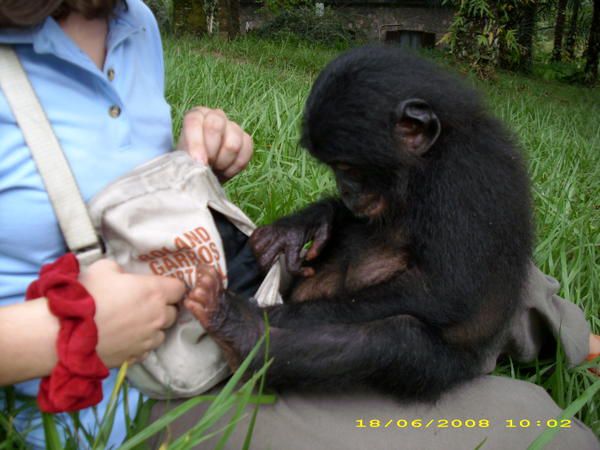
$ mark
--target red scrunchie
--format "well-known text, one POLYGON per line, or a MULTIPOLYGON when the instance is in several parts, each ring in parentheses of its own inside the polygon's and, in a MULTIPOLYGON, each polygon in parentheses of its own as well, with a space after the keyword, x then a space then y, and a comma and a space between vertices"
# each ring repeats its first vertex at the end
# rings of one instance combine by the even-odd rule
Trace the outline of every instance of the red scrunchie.
POLYGON ((42 297, 47 297, 49 310, 59 319, 60 325, 57 341, 58 362, 49 376, 42 378, 38 395, 38 403, 40 410, 51 413, 75 411, 98 404, 102 399, 102 381, 109 373, 107 368, 96 353, 98 338, 97 328, 94 321, 95 307, 94 299, 78 281, 79 263, 74 254, 68 253, 52 263, 42 266, 39 279, 31 283, 26 292, 26 300, 42 297))

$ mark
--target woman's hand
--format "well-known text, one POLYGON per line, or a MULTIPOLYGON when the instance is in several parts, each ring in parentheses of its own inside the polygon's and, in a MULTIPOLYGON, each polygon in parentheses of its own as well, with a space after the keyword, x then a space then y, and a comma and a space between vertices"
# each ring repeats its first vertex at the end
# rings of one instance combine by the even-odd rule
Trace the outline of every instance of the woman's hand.
POLYGON ((99 336, 97 351, 100 357, 108 367, 118 367, 125 361, 141 361, 147 353, 160 345, 165 337, 164 331, 174 323, 177 313, 177 304, 183 297, 186 291, 184 284, 177 279, 152 275, 137 275, 124 273, 117 263, 107 260, 100 260, 92 265, 80 275, 80 281, 94 298, 96 303, 95 319, 99 336))
POLYGON ((177 149, 185 150, 195 159, 211 166, 213 170, 222 182, 233 177, 245 168, 252 157, 253 149, 252 138, 237 124, 229 120, 222 110, 203 107, 196 107, 187 112, 184 118, 182 130, 177 149))

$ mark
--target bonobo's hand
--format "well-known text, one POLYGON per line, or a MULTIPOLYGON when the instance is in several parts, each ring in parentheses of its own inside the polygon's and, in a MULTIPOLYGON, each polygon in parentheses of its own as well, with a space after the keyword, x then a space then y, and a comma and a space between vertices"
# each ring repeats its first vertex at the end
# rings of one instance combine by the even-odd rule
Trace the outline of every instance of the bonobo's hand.
POLYGON ((244 169, 250 160, 253 152, 253 145, 252 138, 237 124, 229 119, 222 110, 203 107, 196 107, 186 113, 183 122, 178 148, 187 152, 195 159, 209 165, 222 182, 231 178, 244 169))
POLYGON ((314 260, 320 253, 330 236, 333 219, 333 215, 330 210, 325 210, 320 214, 311 214, 309 219, 301 216, 295 216, 281 219, 272 224, 256 229, 250 238, 250 244, 260 266, 263 270, 267 270, 281 253, 285 253, 286 266, 288 271, 293 275, 298 275, 307 277, 314 275, 314 268, 303 266, 303 262, 314 260), (313 241, 308 251, 303 250, 305 246, 309 241, 313 241))

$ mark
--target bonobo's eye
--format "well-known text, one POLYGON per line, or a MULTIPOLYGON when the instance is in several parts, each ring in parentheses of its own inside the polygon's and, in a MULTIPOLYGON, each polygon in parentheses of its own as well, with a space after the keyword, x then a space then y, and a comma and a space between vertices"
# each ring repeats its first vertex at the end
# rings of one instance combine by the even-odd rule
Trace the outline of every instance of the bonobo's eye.
POLYGON ((346 171, 350 169, 352 167, 348 165, 343 163, 338 163, 333 166, 338 170, 342 171, 346 171))
POLYGON ((356 168, 347 164, 343 163, 336 163, 332 165, 332 166, 335 171, 339 171, 340 172, 345 176, 347 176, 353 178, 358 178, 360 175, 360 171, 356 168))

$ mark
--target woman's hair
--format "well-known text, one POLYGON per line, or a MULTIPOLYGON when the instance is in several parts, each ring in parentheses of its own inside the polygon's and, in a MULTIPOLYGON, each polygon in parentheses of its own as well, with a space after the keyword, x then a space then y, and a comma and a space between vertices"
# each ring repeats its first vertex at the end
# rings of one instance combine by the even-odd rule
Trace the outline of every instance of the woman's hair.
POLYGON ((2 0, 0 3, 0 27, 24 27, 38 24, 44 21, 49 15, 59 19, 64 17, 73 11, 80 13, 88 19, 110 16, 114 9, 122 0, 29 0, 25 1, 19 0, 2 0))

